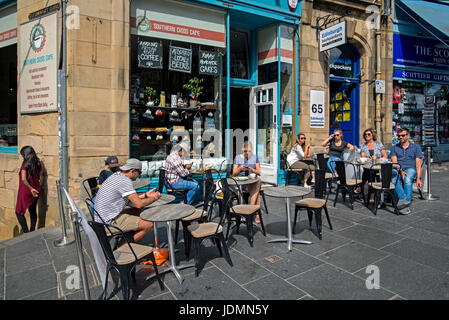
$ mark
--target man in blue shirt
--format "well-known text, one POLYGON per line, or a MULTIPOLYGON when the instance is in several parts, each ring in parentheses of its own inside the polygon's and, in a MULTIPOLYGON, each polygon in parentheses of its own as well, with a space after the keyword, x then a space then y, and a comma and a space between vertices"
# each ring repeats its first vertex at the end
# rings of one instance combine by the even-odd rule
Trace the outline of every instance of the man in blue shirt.
POLYGON ((409 207, 412 201, 413 189, 413 182, 416 176, 416 184, 418 189, 422 188, 421 173, 421 165, 423 156, 421 147, 410 142, 409 141, 410 134, 408 129, 404 128, 399 128, 397 135, 400 142, 396 145, 392 146, 390 155, 392 163, 398 163, 402 166, 399 172, 394 170, 393 175, 393 179, 392 181, 395 186, 395 190, 399 199, 398 206, 401 214, 410 214, 411 212, 409 207))

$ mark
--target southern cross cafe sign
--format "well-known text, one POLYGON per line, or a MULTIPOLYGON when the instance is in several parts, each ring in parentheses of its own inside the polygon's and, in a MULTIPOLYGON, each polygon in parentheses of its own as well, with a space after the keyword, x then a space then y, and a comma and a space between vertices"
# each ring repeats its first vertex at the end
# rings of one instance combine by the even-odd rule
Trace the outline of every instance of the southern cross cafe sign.
POLYGON ((58 28, 57 23, 57 12, 47 15, 19 25, 19 104, 21 113, 32 113, 57 111, 57 32, 58 28))

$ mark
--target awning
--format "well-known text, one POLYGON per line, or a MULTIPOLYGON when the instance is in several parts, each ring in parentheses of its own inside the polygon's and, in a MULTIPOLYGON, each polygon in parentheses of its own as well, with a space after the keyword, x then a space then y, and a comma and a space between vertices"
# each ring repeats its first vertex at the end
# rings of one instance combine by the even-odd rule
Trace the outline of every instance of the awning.
POLYGON ((449 37, 449 4, 443 4, 441 1, 440 3, 427 1, 417 0, 400 0, 404 5, 413 12, 435 28, 449 37))
POLYGON ((0 48, 8 46, 17 43, 17 10, 16 6, 13 6, 0 11, 0 48))

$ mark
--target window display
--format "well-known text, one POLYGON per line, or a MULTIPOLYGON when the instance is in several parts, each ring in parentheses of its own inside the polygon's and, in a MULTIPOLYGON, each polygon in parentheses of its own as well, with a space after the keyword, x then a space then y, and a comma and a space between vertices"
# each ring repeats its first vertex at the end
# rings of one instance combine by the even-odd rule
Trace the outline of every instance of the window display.
POLYGON ((396 135, 397 128, 405 127, 410 130, 411 141, 417 144, 422 144, 422 134, 423 114, 425 103, 425 96, 435 96, 436 115, 435 120, 437 135, 437 144, 445 144, 449 143, 449 106, 448 102, 449 96, 449 85, 432 83, 426 83, 410 81, 400 81, 394 81, 393 90, 393 145, 399 142, 396 135))
POLYGON ((189 143, 191 150, 191 156, 196 157, 203 155, 210 156, 216 152, 209 140, 202 141, 204 130, 209 129, 220 129, 220 109, 221 103, 220 76, 222 52, 218 49, 213 47, 170 40, 152 38, 132 35, 131 40, 130 110, 130 156, 145 161, 163 161, 170 152, 173 145, 181 141, 189 143), (202 152, 206 144, 210 154, 202 152))

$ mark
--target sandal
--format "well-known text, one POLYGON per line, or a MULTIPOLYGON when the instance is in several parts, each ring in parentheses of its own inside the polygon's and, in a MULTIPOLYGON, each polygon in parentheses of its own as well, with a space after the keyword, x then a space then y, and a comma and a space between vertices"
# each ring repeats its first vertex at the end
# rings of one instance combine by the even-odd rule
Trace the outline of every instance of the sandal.
POLYGON ((255 220, 254 218, 254 222, 257 224, 260 224, 260 220, 259 215, 256 215, 255 220))

